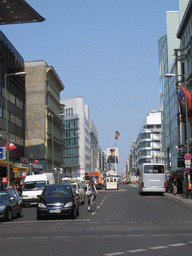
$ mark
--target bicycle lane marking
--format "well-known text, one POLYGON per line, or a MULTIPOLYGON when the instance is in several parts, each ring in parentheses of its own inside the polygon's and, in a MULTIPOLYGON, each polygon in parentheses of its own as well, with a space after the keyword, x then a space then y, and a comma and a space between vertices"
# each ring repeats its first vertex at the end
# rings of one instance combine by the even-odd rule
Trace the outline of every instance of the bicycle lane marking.
POLYGON ((106 199, 108 196, 107 194, 97 207, 96 209, 91 215, 95 215, 96 214, 96 210, 98 210, 103 204, 103 203, 106 199))

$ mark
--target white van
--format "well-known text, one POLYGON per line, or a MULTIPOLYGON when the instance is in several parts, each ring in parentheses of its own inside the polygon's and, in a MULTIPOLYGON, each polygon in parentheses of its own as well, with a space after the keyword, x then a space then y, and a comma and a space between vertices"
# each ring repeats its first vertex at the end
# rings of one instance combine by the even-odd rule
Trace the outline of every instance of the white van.
POLYGON ((29 175, 25 177, 22 193, 22 200, 23 206, 37 204, 38 200, 38 195, 42 195, 41 194, 45 186, 48 185, 55 184, 55 180, 53 174, 54 173, 45 173, 43 174, 29 175))

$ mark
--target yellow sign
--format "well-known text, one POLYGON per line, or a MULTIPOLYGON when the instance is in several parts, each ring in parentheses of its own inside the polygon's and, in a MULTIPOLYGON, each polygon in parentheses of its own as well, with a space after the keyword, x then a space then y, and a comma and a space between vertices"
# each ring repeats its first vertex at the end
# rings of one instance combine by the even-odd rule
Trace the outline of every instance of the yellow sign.
POLYGON ((19 172, 19 171, 18 167, 13 167, 13 172, 19 172))

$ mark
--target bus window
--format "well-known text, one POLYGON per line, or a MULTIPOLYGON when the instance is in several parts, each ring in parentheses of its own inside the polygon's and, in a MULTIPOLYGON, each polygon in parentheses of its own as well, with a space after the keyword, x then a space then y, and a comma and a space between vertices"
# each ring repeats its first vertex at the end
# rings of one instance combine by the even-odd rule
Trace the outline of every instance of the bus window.
POLYGON ((164 167, 160 165, 152 165, 154 166, 150 165, 146 165, 144 168, 144 173, 149 173, 153 174, 151 173, 155 174, 160 173, 164 173, 164 167))

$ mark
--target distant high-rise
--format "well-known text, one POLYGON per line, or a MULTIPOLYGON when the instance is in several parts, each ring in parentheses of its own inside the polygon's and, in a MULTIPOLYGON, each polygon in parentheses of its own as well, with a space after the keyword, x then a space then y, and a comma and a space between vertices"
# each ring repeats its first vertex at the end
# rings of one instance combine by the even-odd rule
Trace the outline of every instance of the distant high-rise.
POLYGON ((61 103, 65 105, 65 122, 64 120, 65 128, 65 163, 64 176, 77 176, 81 175, 82 176, 87 172, 91 172, 91 136, 90 131, 89 110, 88 105, 84 104, 84 97, 77 97, 75 98, 65 99, 61 99, 61 103))

